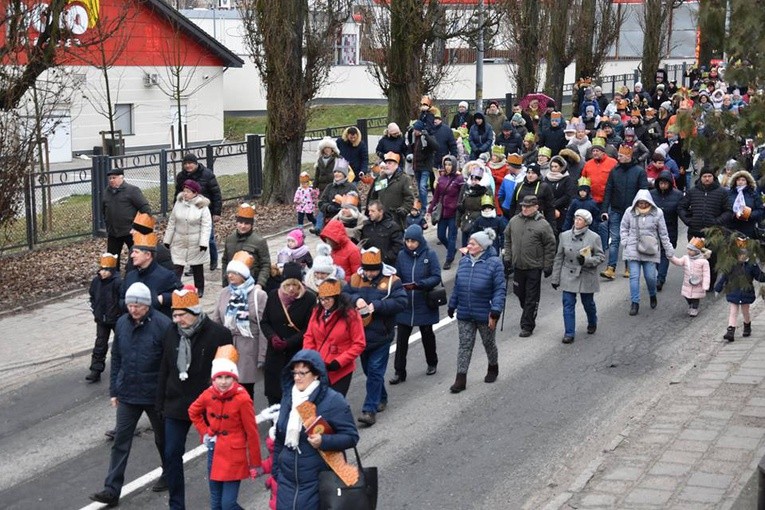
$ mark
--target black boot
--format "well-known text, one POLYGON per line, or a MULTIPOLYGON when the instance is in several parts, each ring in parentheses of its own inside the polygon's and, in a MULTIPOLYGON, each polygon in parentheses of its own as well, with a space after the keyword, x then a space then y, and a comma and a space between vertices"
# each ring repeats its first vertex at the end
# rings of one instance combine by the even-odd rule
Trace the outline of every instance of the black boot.
POLYGON ((406 380, 406 372, 397 372, 394 376, 393 378, 389 379, 389 384, 394 385, 405 382, 406 380))
POLYGON ((639 309, 639 305, 640 304, 632 302, 631 305, 629 312, 630 317, 631 316, 634 316, 638 314, 639 309))
POLYGON ((100 372, 95 370, 91 370, 89 374, 84 378, 91 383, 95 383, 100 381, 101 376, 100 372))
POLYGON ((485 375, 484 382, 487 383, 492 383, 496 381, 498 376, 498 364, 489 364, 486 376, 485 375))
POLYGON ((749 337, 751 334, 751 322, 747 323, 748 322, 744 322, 743 327, 743 331, 742 336, 745 337, 749 337))
POLYGON ((725 335, 722 337, 729 342, 733 342, 734 340, 735 327, 732 326, 728 326, 725 335))
POLYGON ((454 384, 450 388, 450 393, 458 393, 466 389, 466 373, 458 373, 455 380, 454 384))

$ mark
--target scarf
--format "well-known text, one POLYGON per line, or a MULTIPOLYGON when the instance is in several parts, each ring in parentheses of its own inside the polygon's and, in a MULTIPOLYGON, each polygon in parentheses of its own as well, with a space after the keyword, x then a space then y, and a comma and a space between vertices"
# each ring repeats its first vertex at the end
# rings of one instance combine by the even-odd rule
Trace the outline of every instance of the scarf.
POLYGON ((636 204, 635 208, 635 212, 636 211, 638 215, 645 215, 649 214, 651 210, 651 206, 649 205, 650 206, 643 208, 639 208, 636 204))
MULTIPOLYGON (((243 336, 249 338, 253 338, 250 326, 250 316, 248 308, 248 298, 249 294, 254 288, 255 283, 251 275, 247 280, 240 285, 229 284, 230 297, 225 312, 224 326, 233 331, 235 326, 239 333, 243 336)), ((256 307, 255 314, 256 318, 258 314, 257 307, 257 300, 254 301, 256 307)))
POLYGON ((578 229, 574 227, 572 229, 573 234, 575 237, 579 237, 580 236, 589 229, 589 226, 585 226, 584 228, 578 229))
POLYGON ((179 373, 179 378, 182 382, 188 379, 188 369, 190 366, 192 358, 191 349, 191 339, 200 328, 206 316, 203 311, 197 317, 197 321, 188 328, 184 328, 178 325, 177 328, 180 338, 178 348, 178 354, 176 363, 179 373))
POLYGON ((546 179, 551 182, 557 182, 561 180, 569 174, 562 172, 553 172, 551 171, 547 173, 546 179))
POLYGON ((732 206, 732 209, 735 214, 738 215, 743 211, 746 206, 746 204, 743 192, 747 188, 747 185, 742 186, 736 186, 737 195, 732 206))
POLYGON ((286 292, 280 287, 277 292, 278 292, 278 296, 285 308, 289 308, 301 294, 302 292, 298 290, 298 294, 294 296, 291 295, 286 292))
POLYGON ((298 390, 297 386, 293 385, 291 392, 292 398, 292 405, 289 416, 285 437, 285 446, 293 449, 298 447, 300 437, 300 433, 302 429, 302 421, 296 407, 307 401, 315 389, 319 387, 320 383, 318 379, 310 383, 306 389, 302 391, 298 390))
POLYGON ((485 218, 494 218, 497 216, 496 211, 495 209, 483 209, 485 210, 481 210, 481 216, 485 218))

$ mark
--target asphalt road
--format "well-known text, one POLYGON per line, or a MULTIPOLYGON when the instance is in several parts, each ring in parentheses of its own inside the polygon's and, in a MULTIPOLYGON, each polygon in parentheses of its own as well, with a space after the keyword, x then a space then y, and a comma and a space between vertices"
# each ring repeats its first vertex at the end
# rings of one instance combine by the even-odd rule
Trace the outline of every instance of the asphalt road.
MULTIPOLYGON (((579 330, 574 345, 561 345, 562 327, 560 296, 545 279, 537 329, 531 338, 517 338, 520 309, 514 296, 509 295, 504 332, 498 332, 500 376, 495 384, 482 383, 487 361, 480 340, 476 343, 466 391, 455 396, 448 392, 456 370, 457 325, 451 321, 438 331, 439 370, 435 376, 425 376, 424 356, 419 342, 410 346, 407 382, 388 387, 389 405, 374 427, 361 431, 360 452, 365 463, 380 468, 380 509, 433 509, 538 508, 559 488, 566 488, 606 444, 668 384, 674 372, 720 341, 727 311, 724 300, 707 299, 698 318, 687 317, 685 301, 679 295, 681 271, 671 267, 669 280, 659 298, 659 308, 649 310, 646 289, 638 317, 628 317, 629 297, 627 279, 603 282, 596 298, 600 320, 596 335, 586 335, 582 307, 577 308, 579 330)), ((114 423, 114 412, 108 405, 107 382, 88 386, 83 379, 89 360, 80 357, 57 367, 30 373, 27 385, 0 395, 0 446, 5 462, 0 463, 0 507, 5 509, 80 508, 90 504, 87 495, 101 489, 108 462, 110 445, 102 433, 114 423)), ((125 480, 131 481, 157 467, 158 460, 150 431, 143 431, 135 440, 125 480)), ((190 509, 209 508, 203 457, 188 462, 186 469, 187 504, 190 509)), ((166 507, 166 495, 144 489, 122 499, 122 508, 150 509, 166 507)), ((267 496, 261 482, 244 481, 239 500, 246 508, 267 508, 267 496)), ((355 413, 359 413, 364 394, 364 375, 357 369, 348 397, 355 413)), ((187 449, 199 445, 195 432, 190 432, 187 449)), ((266 405, 263 397, 256 398, 257 410, 266 405)), ((447 272, 447 287, 451 286, 454 270, 447 272)), ((392 375, 393 355, 387 373, 392 375)))

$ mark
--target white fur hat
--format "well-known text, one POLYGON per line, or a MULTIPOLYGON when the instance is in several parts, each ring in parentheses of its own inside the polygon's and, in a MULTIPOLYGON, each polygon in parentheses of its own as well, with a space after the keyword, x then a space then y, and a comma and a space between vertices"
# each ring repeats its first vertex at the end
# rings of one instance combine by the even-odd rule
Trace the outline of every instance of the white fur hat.
POLYGON ((241 275, 246 281, 251 275, 249 268, 242 262, 238 260, 232 260, 227 264, 226 271, 227 273, 232 272, 241 275))
POLYGON ((332 274, 334 270, 334 263, 331 257, 331 247, 325 243, 318 243, 316 250, 317 256, 314 258, 312 268, 314 272, 332 274))

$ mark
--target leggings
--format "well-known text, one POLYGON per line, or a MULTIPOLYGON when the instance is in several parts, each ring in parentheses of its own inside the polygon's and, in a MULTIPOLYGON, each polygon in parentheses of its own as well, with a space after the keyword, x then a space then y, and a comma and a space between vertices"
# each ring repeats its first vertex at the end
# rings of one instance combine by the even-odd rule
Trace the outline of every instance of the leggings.
POLYGON ((739 309, 740 308, 744 319, 744 323, 751 323, 750 310, 750 304, 740 304, 729 303, 729 314, 728 325, 735 328, 737 324, 737 320, 739 309))

